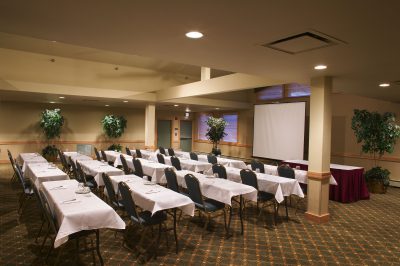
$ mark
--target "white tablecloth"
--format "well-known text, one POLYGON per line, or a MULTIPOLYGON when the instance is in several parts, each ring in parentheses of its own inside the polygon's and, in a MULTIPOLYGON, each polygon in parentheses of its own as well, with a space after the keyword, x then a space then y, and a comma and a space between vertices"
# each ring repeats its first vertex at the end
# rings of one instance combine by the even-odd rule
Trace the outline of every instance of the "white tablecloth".
MULTIPOLYGON (((242 169, 246 169, 246 165, 243 161, 232 159, 221 157, 216 157, 217 159, 217 163, 225 166, 226 167, 232 167, 242 169)), ((203 154, 199 154, 198 157, 199 161, 205 162, 209 162, 208 161, 207 155, 203 154)))
POLYGON ((46 182, 42 183, 43 190, 49 202, 50 207, 56 218, 59 229, 54 244, 55 248, 68 241, 68 236, 79 231, 104 228, 125 229, 125 223, 111 207, 92 193, 86 194, 75 194, 79 183, 75 180, 66 180, 64 181, 60 181, 46 182), (75 201, 65 202, 64 201, 75 199, 75 201))
POLYGON ((190 154, 189 152, 181 151, 174 150, 175 154, 177 157, 186 159, 190 159, 190 154))
POLYGON ((161 210, 165 210, 175 208, 180 208, 184 212, 189 215, 194 216, 194 211, 195 207, 193 201, 188 197, 164 187, 159 185, 152 184, 144 179, 134 175, 123 175, 121 176, 115 176, 109 177, 112 181, 115 191, 118 191, 118 182, 124 181, 130 187, 135 203, 143 209, 149 211, 153 214, 161 210))
MULTIPOLYGON (((278 203, 282 202, 284 200, 284 196, 288 196, 292 194, 296 195, 300 197, 305 197, 302 191, 298 181, 295 179, 290 179, 272 175, 259 173, 257 176, 259 190, 267 192, 274 194, 276 199, 278 203)), ((237 182, 241 183, 241 179, 240 174, 241 169, 229 167, 226 168, 228 179, 237 182)))
MULTIPOLYGON (((150 160, 154 157, 156 156, 154 151, 148 150, 140 150, 142 155, 142 158, 145 159, 150 160)), ((130 150, 132 154, 136 155, 136 150, 130 150)))
POLYGON ((109 163, 102 162, 95 160, 86 160, 84 161, 78 161, 81 165, 82 169, 85 173, 85 174, 92 175, 99 186, 104 186, 102 175, 104 173, 108 174, 109 176, 116 175, 123 175, 123 171, 111 166, 107 164, 109 163))
POLYGON ((93 160, 93 158, 89 156, 82 154, 81 154, 77 152, 63 152, 65 156, 69 158, 69 160, 71 160, 75 162, 76 164, 76 161, 93 160))
MULTIPOLYGON (((343 165, 335 164, 330 164, 330 168, 332 169, 345 170, 350 170, 361 169, 364 167, 352 166, 343 165)), ((299 164, 308 165, 308 161, 306 160, 286 160, 283 162, 291 163, 295 163, 299 164)))
POLYGON ((229 180, 218 178, 210 178, 203 174, 193 172, 191 171, 183 170, 181 171, 176 171, 177 179, 179 185, 186 188, 186 183, 183 177, 187 174, 193 174, 197 178, 198 178, 203 196, 222 202, 231 206, 232 197, 240 195, 243 195, 244 198, 255 202, 257 201, 257 190, 253 187, 238 183, 229 180))
POLYGON ((106 155, 107 159, 107 161, 114 162, 115 162, 116 158, 119 158, 121 154, 120 152, 113 151, 109 150, 105 150, 107 151, 104 151, 106 155))
POLYGON ((44 157, 37 153, 20 153, 16 160, 19 166, 20 165, 22 167, 22 171, 25 172, 25 171, 27 164, 36 163, 46 163, 47 161, 44 157))
POLYGON ((44 163, 38 163, 28 164, 24 173, 24 177, 27 178, 31 179, 33 184, 38 188, 39 188, 42 182, 50 181, 63 180, 67 180, 69 179, 68 175, 58 168, 54 166, 52 166, 48 163, 44 163))
MULTIPOLYGON (((182 170, 186 170, 196 172, 202 172, 207 174, 211 174, 212 172, 212 164, 211 164, 207 162, 203 162, 189 159, 179 158, 182 170)), ((171 157, 169 156, 164 156, 165 162, 167 165, 172 166, 171 159, 171 157)))
MULTIPOLYGON (((295 178, 299 183, 308 184, 308 180, 307 171, 303 170, 295 169, 293 169, 295 173, 295 178)), ((270 175, 274 175, 278 176, 277 166, 264 164, 265 173, 270 175)), ((334 177, 331 174, 330 180, 330 184, 333 185, 337 185, 337 183, 334 177)), ((247 167, 248 167, 248 169, 252 170, 250 163, 247 167)))

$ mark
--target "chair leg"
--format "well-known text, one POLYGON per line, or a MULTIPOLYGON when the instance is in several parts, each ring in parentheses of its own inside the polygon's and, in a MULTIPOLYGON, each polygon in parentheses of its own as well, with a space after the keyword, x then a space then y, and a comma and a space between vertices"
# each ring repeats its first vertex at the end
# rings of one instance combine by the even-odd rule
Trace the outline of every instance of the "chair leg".
POLYGON ((159 245, 161 235, 162 223, 160 223, 159 226, 158 235, 156 244, 155 255, 155 259, 157 258, 159 245))
POLYGON ((45 243, 49 235, 50 227, 49 223, 48 226, 48 231, 47 231, 45 236, 42 242, 42 244, 40 248, 40 253, 42 251, 45 243))
POLYGON ((277 202, 273 201, 274 215, 274 223, 276 227, 277 223, 277 217, 279 205, 277 206, 276 207, 276 203, 277 202))
POLYGON ((42 231, 44 225, 46 221, 44 217, 42 217, 42 221, 39 232, 38 233, 35 239, 35 243, 37 243, 39 237, 42 231))
POLYGON ((99 231, 97 228, 96 233, 96 251, 100 261, 101 266, 102 265, 104 265, 103 259, 100 252, 100 242, 99 235, 99 231))
POLYGON ((286 213, 286 220, 289 221, 288 211, 287 202, 287 197, 285 197, 284 200, 285 207, 286 213))

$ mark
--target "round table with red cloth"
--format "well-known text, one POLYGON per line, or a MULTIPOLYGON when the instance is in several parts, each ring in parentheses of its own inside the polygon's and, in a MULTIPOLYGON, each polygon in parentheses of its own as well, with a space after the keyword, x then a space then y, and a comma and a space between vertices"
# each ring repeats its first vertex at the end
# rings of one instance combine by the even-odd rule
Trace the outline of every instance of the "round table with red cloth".
MULTIPOLYGON (((359 168, 348 170, 331 168, 330 170, 332 175, 335 179, 338 185, 330 185, 330 192, 329 196, 330 200, 346 203, 355 202, 355 201, 369 199, 369 193, 364 176, 364 168, 359 168)), ((289 164, 293 168, 299 166, 301 170, 308 170, 308 165, 299 163, 287 162, 283 162, 289 164)))

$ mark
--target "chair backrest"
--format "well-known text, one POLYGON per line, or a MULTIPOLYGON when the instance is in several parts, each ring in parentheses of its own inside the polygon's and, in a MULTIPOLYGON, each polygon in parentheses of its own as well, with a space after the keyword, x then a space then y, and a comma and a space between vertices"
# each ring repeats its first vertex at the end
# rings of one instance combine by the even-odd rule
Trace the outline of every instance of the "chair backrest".
POLYGON ((191 160, 195 160, 198 161, 198 155, 196 153, 192 152, 189 153, 190 157, 191 160))
POLYGON ((42 199, 43 206, 43 210, 47 221, 48 221, 50 229, 52 230, 54 234, 57 234, 58 228, 57 230, 56 220, 50 208, 47 198, 42 190, 39 191, 39 192, 42 199))
POLYGON ((14 168, 15 161, 14 160, 12 156, 10 151, 8 150, 7 149, 9 159, 12 166, 14 168))
POLYGON ((72 168, 72 174, 75 179, 78 180, 78 183, 80 179, 77 169, 77 167, 75 163, 71 158, 70 160, 70 164, 72 168))
POLYGON ((124 173, 127 175, 131 173, 131 171, 123 154, 121 154, 120 157, 121 162, 123 167, 124 173))
POLYGON ((202 195, 198 179, 195 176, 191 174, 188 174, 184 176, 187 188, 189 195, 193 202, 194 202, 203 206, 204 206, 203 196, 202 195))
POLYGON ((175 152, 174 152, 173 148, 168 148, 168 155, 171 156, 175 156, 175 152))
POLYGON ((141 149, 136 149, 136 158, 142 158, 142 154, 140 150, 141 149))
POLYGON ((131 191, 128 185, 124 182, 120 182, 118 185, 118 188, 121 195, 122 202, 124 206, 125 211, 129 214, 130 217, 133 217, 139 221, 140 221, 138 218, 138 213, 136 207, 136 205, 132 196, 131 191))
POLYGON ((140 160, 138 159, 133 159, 133 163, 135 171, 134 170, 135 175, 140 176, 138 177, 143 177, 144 175, 142 165, 140 160))
POLYGON ((217 158, 216 156, 212 154, 208 154, 207 157, 208 162, 212 164, 216 164, 217 162, 217 158))
POLYGON ((79 162, 76 162, 77 175, 76 180, 79 182, 86 183, 86 177, 84 171, 83 171, 81 166, 79 162))
POLYGON ((214 164, 213 163, 212 168, 214 174, 217 173, 219 178, 227 179, 227 175, 226 170, 224 166, 220 164, 214 164))
POLYGON ((101 158, 99 153, 96 147, 94 147, 94 151, 96 156, 96 159, 99 161, 101 161, 101 158))
POLYGON ((111 201, 117 203, 118 205, 118 202, 116 194, 110 178, 106 173, 103 173, 102 176, 103 181, 107 190, 107 192, 108 196, 111 201))
POLYGON ((164 155, 166 155, 166 151, 165 151, 164 147, 160 146, 159 148, 159 152, 164 155))
POLYGON ((258 186, 257 177, 255 173, 249 169, 242 169, 240 172, 241 179, 243 184, 251 186, 258 190, 258 186))
POLYGON ((171 163, 174 168, 175 166, 175 169, 179 171, 182 170, 179 158, 175 157, 177 156, 173 156, 169 159, 171 159, 171 163))
POLYGON ((65 156, 62 151, 58 150, 61 163, 65 171, 69 169, 69 166, 65 156))
POLYGON ((159 163, 164 164, 165 164, 165 160, 163 155, 159 153, 157 153, 157 159, 159 163))
POLYGON ((126 147, 126 154, 132 156, 132 154, 129 148, 130 147, 126 147))
POLYGON ((253 171, 256 171, 256 169, 259 169, 260 173, 265 173, 265 171, 264 164, 261 162, 257 160, 254 160, 254 158, 251 162, 251 167, 253 171))
POLYGON ((28 192, 28 188, 24 178, 23 175, 22 171, 19 165, 14 162, 14 170, 23 188, 24 192, 24 193, 28 192))
POLYGON ((172 190, 179 193, 179 186, 177 181, 177 177, 175 171, 174 172, 173 168, 165 168, 164 170, 167 181, 167 187, 172 190))
POLYGON ((293 179, 295 179, 295 173, 293 169, 288 165, 284 164, 283 164, 279 166, 277 170, 278 170, 278 175, 282 177, 293 179))
POLYGON ((33 185, 32 188, 36 198, 38 202, 39 207, 42 212, 44 216, 45 218, 46 216, 45 211, 44 207, 45 208, 43 200, 40 194, 40 193, 35 185, 33 185))
POLYGON ((101 150, 102 157, 104 161, 104 162, 108 162, 107 156, 104 150, 101 150))

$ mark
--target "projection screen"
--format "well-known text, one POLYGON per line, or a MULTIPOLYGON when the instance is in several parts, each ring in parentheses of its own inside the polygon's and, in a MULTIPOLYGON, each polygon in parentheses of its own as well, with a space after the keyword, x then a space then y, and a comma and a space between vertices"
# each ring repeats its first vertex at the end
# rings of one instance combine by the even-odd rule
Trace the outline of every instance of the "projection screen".
POLYGON ((287 103, 271 104, 255 105, 254 120, 253 156, 280 160, 299 159, 303 159, 305 119, 305 102, 296 102, 294 103, 287 103))

